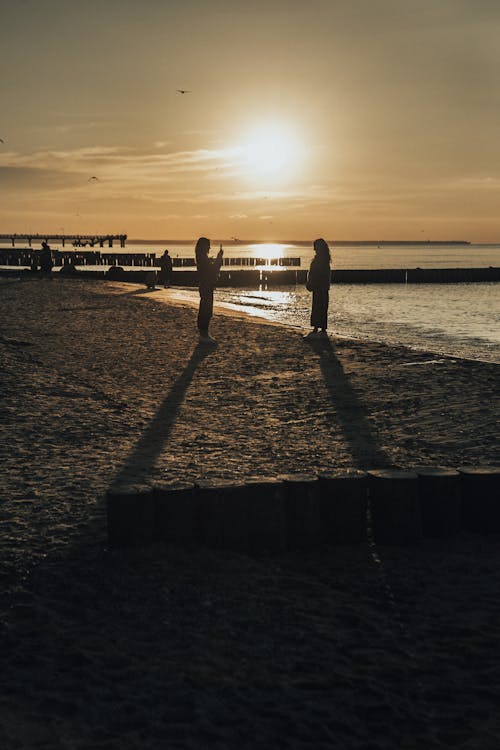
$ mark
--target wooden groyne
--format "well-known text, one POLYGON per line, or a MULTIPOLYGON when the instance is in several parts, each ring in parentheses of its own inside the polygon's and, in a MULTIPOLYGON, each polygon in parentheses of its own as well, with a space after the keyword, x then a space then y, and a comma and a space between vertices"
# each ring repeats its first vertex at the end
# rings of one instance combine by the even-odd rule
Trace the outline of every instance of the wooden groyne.
MULTIPOLYGON (((55 265, 60 266, 72 264, 79 267, 120 266, 126 268, 160 268, 160 259, 155 252, 142 252, 136 253, 102 252, 98 250, 63 250, 53 249, 52 254, 55 265)), ((300 267, 301 262, 300 258, 294 257, 263 258, 257 257, 224 257, 222 263, 224 267, 245 268, 250 267, 293 268, 300 267)), ((13 247, 11 248, 0 248, 0 266, 32 267, 39 251, 38 249, 13 247)), ((172 257, 173 268, 196 268, 196 262, 194 257, 172 257)))
MULTIPOLYGON (((381 284, 396 283, 400 284, 496 282, 500 281, 500 268, 419 269, 345 270, 332 272, 332 284, 381 284)), ((299 285, 306 285, 307 269, 282 269, 274 267, 261 269, 222 269, 219 276, 218 287, 242 287, 258 289, 263 286, 268 287, 277 287, 299 285)), ((154 266, 150 270, 130 269, 120 266, 113 266, 105 272, 84 271, 80 272, 87 276, 100 276, 106 278, 131 282, 147 283, 155 273, 154 266)), ((183 286, 192 287, 197 286, 198 278, 196 269, 174 268, 171 281, 172 286, 183 286)))
POLYGON ((108 540, 112 547, 134 546, 157 542, 231 550, 246 554, 277 554, 313 551, 321 545, 368 543, 399 545, 418 542, 424 537, 450 538, 460 532, 487 534, 500 533, 500 467, 425 467, 412 470, 383 469, 353 472, 341 475, 290 475, 241 481, 212 480, 195 483, 161 483, 120 485, 107 492, 108 540))
MULTIPOLYGON (((89 250, 73 249, 69 250, 53 250, 54 272, 71 273, 93 278, 111 278, 140 283, 145 282, 148 274, 154 273, 159 269, 160 259, 156 253, 135 253, 103 252, 97 249, 89 250)), ((499 282, 500 278, 500 268, 491 266, 479 268, 421 268, 395 269, 333 269, 331 277, 332 284, 387 284, 499 282)), ((288 258, 224 257, 219 286, 254 287, 305 284, 308 270, 300 267, 300 258, 288 258)), ((11 268, 16 274, 21 270, 30 270, 37 266, 37 258, 39 251, 31 248, 5 248, 0 248, 0 265, 2 273, 8 273, 11 268)), ((179 286, 197 286, 196 262, 193 257, 172 257, 173 267, 172 284, 179 286)))
MULTIPOLYGON (((332 275, 332 284, 411 284, 500 282, 500 267, 488 268, 440 269, 420 269, 397 270, 371 270, 367 271, 351 270, 335 271, 332 275)), ((289 269, 267 268, 265 269, 222 269, 219 278, 218 287, 238 287, 254 289, 300 285, 305 285, 307 274, 306 269, 289 269)), ((154 265, 145 265, 130 267, 119 265, 112 265, 106 270, 95 270, 69 263, 53 269, 53 273, 83 278, 116 280, 133 283, 147 283, 158 282, 157 270, 154 265)), ((199 280, 195 269, 175 268, 172 274, 171 285, 182 287, 196 287, 199 280)), ((29 267, 10 266, 0 269, 0 275, 17 275, 21 272, 29 274, 34 273, 29 267)))
POLYGON ((421 268, 397 269, 337 269, 332 272, 332 283, 450 283, 473 282, 488 282, 500 280, 500 267, 491 267, 479 268, 421 268))

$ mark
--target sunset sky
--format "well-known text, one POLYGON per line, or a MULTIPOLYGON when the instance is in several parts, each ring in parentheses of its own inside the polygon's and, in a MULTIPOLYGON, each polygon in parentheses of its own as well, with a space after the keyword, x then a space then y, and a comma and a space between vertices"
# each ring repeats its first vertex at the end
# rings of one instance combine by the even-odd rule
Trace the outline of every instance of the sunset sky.
POLYGON ((252 0, 246 3, 223 0, 0 0, 2 19, 0 30, 0 232, 126 232, 129 237, 190 239, 199 236, 306 240, 320 235, 333 239, 465 239, 477 242, 500 242, 500 1, 491 0, 252 0))

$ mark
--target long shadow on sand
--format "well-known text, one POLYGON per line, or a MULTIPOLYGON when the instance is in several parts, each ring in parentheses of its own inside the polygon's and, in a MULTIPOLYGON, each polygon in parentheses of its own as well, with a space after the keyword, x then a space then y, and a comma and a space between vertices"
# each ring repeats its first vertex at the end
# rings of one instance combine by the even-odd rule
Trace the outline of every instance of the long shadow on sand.
POLYGON ((394 466, 390 456, 380 446, 380 441, 375 429, 368 421, 366 411, 343 368, 341 363, 330 340, 324 339, 306 341, 318 356, 322 375, 338 420, 356 468, 363 469, 394 466))
MULTIPOLYGON (((160 291, 160 286, 157 286, 153 289, 144 286, 138 289, 137 288, 115 295, 118 297, 129 296, 133 296, 144 295, 156 291, 160 291)), ((137 281, 136 284, 141 282, 137 281)))
POLYGON ((111 482, 111 487, 126 481, 138 481, 148 476, 154 464, 164 447, 169 437, 179 409, 184 399, 187 390, 193 378, 197 368, 206 357, 213 352, 211 348, 198 344, 194 350, 184 370, 171 387, 170 391, 132 452, 126 459, 111 482))

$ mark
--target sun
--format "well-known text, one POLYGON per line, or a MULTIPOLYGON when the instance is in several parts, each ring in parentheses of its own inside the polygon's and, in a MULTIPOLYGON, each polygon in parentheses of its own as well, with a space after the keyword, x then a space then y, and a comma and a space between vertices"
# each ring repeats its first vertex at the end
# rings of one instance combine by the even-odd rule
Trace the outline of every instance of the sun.
POLYGON ((241 150, 245 169, 250 176, 261 179, 276 180, 287 180, 297 172, 302 158, 302 151, 299 141, 290 128, 278 125, 264 125, 256 128, 247 135, 241 150))

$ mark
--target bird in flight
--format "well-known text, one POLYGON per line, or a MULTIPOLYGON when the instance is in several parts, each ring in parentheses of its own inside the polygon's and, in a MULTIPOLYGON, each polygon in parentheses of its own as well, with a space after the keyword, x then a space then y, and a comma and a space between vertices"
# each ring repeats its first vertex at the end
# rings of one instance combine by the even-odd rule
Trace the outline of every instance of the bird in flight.
POLYGON ((93 176, 89 178, 88 181, 98 181, 98 178, 95 176, 93 176))
POLYGON ((192 93, 190 92, 192 91, 188 90, 177 89, 177 92, 181 94, 192 93))

